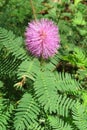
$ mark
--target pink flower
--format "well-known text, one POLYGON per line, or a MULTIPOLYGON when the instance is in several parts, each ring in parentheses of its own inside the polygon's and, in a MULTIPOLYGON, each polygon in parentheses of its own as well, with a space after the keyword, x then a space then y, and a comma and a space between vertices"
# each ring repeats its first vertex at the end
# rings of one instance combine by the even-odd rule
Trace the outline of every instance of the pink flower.
POLYGON ((57 54, 57 50, 59 47, 60 40, 59 38, 58 29, 56 25, 51 21, 46 19, 42 19, 38 21, 34 21, 29 23, 27 28, 26 31, 25 35, 26 37, 26 44, 27 48, 34 56, 39 57, 43 57, 44 59, 48 59, 46 58, 53 56, 56 52, 57 54))

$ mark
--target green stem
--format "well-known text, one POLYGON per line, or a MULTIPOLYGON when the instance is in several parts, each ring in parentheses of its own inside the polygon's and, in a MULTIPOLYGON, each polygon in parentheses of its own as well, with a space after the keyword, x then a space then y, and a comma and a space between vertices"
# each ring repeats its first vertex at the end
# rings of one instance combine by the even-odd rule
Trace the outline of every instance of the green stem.
POLYGON ((44 61, 43 57, 41 55, 40 63, 41 67, 43 65, 44 61))
POLYGON ((35 21, 37 20, 35 8, 33 4, 33 0, 30 0, 31 5, 33 13, 33 14, 35 21))

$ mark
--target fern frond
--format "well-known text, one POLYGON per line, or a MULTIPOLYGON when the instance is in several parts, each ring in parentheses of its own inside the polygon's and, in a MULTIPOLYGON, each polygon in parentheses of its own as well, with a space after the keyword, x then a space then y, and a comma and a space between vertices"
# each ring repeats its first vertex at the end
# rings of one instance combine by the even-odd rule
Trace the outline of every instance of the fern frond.
POLYGON ((54 74, 53 76, 52 72, 48 71, 49 72, 41 72, 38 74, 34 83, 34 86, 36 97, 41 105, 44 106, 44 110, 47 111, 49 110, 51 112, 49 113, 54 112, 56 111, 56 106, 58 97, 57 94, 55 86, 54 74))
POLYGON ((4 58, 5 57, 0 57, 0 72, 1 76, 7 75, 11 75, 12 76, 13 74, 14 76, 17 71, 18 66, 20 65, 21 61, 17 59, 15 59, 15 57, 11 55, 8 55, 8 56, 4 58))
POLYGON ((23 60, 23 59, 27 58, 26 50, 23 48, 23 41, 22 37, 17 37, 16 39, 16 37, 13 33, 12 31, 8 31, 5 29, 0 27, 0 45, 3 45, 6 49, 8 52, 8 53, 12 53, 12 55, 13 55, 19 59, 23 60))
POLYGON ((0 98, 0 130, 7 130, 8 126, 8 123, 10 115, 9 114, 5 109, 6 106, 5 105, 6 100, 1 97, 0 98))
POLYGON ((5 113, 2 113, 0 110, 0 130, 7 130, 8 126, 7 128, 8 125, 9 117, 10 116, 5 113))
POLYGON ((78 102, 76 106, 75 104, 75 107, 73 109, 73 120, 75 121, 73 121, 79 130, 87 130, 87 107, 84 106, 79 103, 78 102))
MULTIPOLYGON (((71 86, 68 86, 69 82, 68 80, 67 82, 66 78, 64 83, 63 80, 65 80, 61 77, 60 79, 58 78, 59 79, 55 79, 55 75, 51 72, 50 71, 46 72, 45 71, 43 72, 38 73, 37 77, 34 83, 34 86, 36 97, 41 105, 43 106, 45 111, 48 112, 46 111, 50 111, 50 113, 58 111, 57 112, 58 114, 64 116, 68 116, 69 110, 73 108, 75 103, 76 103, 76 101, 64 94, 64 95, 59 93, 58 95, 57 90, 61 90, 60 91, 60 92, 64 92, 68 90, 66 89, 69 88, 69 90, 67 91, 70 91, 70 89, 73 91, 73 86, 73 84, 72 84, 74 80, 71 79, 71 76, 70 78, 72 82, 70 82, 70 84, 71 86), (59 85, 60 88, 58 88, 59 85), (57 89, 56 88, 57 85, 57 89), (69 87, 72 87, 72 88, 71 88, 69 87), (57 83, 56 81, 57 80, 57 83)), ((74 84, 74 89, 78 89, 76 87, 76 84, 74 84)))
POLYGON ((39 63, 38 59, 35 58, 31 60, 30 61, 26 60, 23 62, 22 63, 19 67, 18 72, 18 77, 20 78, 24 76, 29 78, 33 80, 36 80, 34 79, 36 76, 38 72, 39 74, 40 68, 40 61, 39 63))
POLYGON ((60 58, 60 54, 58 52, 55 56, 50 59, 50 62, 54 65, 56 66, 58 63, 60 59, 59 56, 60 58))
POLYGON ((69 114, 69 112, 72 108, 73 110, 73 108, 76 103, 76 101, 72 99, 67 97, 68 96, 63 95, 65 96, 59 95, 58 96, 57 109, 57 113, 62 116, 67 117, 69 114))
POLYGON ((73 94, 78 92, 79 89, 80 91, 81 86, 79 82, 72 78, 70 74, 66 73, 65 74, 63 73, 59 73, 55 72, 56 82, 56 86, 59 91, 64 92, 69 92, 73 93, 73 94))
POLYGON ((39 108, 37 104, 29 93, 25 93, 23 96, 23 97, 20 101, 18 106, 16 110, 14 121, 14 126, 15 130, 23 130, 28 129, 29 125, 32 125, 30 124, 35 123, 36 118, 37 120, 37 116, 39 113, 39 108))
POLYGON ((55 70, 57 65, 59 61, 59 53, 57 54, 53 57, 50 58, 43 67, 44 67, 44 69, 48 71, 49 70, 50 71, 54 71, 55 70))
POLYGON ((33 123, 35 124, 31 124, 29 127, 29 128, 26 129, 28 130, 45 130, 44 127, 41 126, 37 123, 33 123))
POLYGON ((74 47, 74 49, 70 51, 74 52, 73 53, 69 53, 69 54, 65 56, 66 55, 62 56, 62 60, 70 62, 71 64, 80 68, 81 67, 87 67, 87 60, 86 55, 82 49, 78 47, 74 47))
POLYGON ((49 116, 48 119, 49 122, 52 128, 52 130, 73 130, 71 126, 70 125, 66 123, 61 119, 56 116, 57 117, 53 116, 49 116))
POLYGON ((81 48, 75 48, 74 51, 74 56, 76 59, 76 63, 78 67, 84 67, 82 66, 87 67, 87 59, 85 54, 81 48))

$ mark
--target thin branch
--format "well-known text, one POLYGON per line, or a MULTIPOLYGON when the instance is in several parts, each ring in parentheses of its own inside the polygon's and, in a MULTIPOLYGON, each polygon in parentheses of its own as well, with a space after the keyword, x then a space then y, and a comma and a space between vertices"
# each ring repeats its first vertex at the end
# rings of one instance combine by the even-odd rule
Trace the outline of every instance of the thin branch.
POLYGON ((34 17, 35 20, 37 20, 35 9, 35 8, 33 4, 33 0, 30 0, 31 5, 34 17))

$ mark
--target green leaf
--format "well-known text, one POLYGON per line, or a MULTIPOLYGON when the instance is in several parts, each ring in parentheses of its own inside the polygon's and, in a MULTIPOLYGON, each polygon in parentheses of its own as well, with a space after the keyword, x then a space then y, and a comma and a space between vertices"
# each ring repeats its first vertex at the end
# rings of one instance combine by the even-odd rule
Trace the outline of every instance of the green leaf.
POLYGON ((86 25, 86 22, 83 18, 83 16, 81 12, 79 11, 75 14, 75 18, 73 20, 73 24, 78 25, 86 25))
POLYGON ((45 111, 47 112, 48 111, 51 113, 56 111, 57 110, 57 106, 56 108, 58 98, 57 93, 55 86, 54 74, 51 73, 53 72, 47 71, 45 72, 41 72, 38 74, 34 84, 35 93, 36 97, 41 105, 43 106, 45 111))
POLYGON ((73 130, 71 126, 63 121, 63 120, 60 119, 56 116, 48 116, 48 120, 49 120, 51 127, 52 125, 52 130, 73 130))
POLYGON ((79 3, 83 0, 74 0, 74 5, 77 6, 78 4, 79 3))
POLYGON ((20 101, 18 106, 16 110, 14 121, 14 124, 15 130, 23 130, 28 129, 29 125, 32 125, 30 124, 37 122, 35 121, 37 118, 38 113, 39 115, 39 109, 37 104, 32 97, 31 94, 27 93, 26 92, 23 96, 23 97, 20 101))
POLYGON ((87 107, 84 106, 79 103, 77 103, 77 104, 73 109, 73 121, 79 130, 87 130, 87 113, 86 110, 87 112, 87 107))

